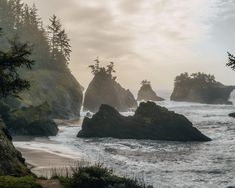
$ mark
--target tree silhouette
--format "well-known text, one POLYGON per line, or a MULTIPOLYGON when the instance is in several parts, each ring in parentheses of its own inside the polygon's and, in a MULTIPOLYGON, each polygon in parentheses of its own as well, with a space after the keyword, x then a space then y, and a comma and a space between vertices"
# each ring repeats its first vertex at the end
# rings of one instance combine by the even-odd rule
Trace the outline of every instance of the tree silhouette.
POLYGON ((142 86, 146 85, 150 85, 151 83, 151 82, 147 80, 143 80, 141 83, 142 86))
POLYGON ((59 19, 58 19, 56 15, 54 15, 48 20, 50 20, 50 24, 48 27, 49 36, 50 42, 51 51, 53 59, 54 60, 59 60, 64 59, 66 65, 68 65, 68 63, 70 59, 71 47, 69 41, 70 43, 70 40, 67 35, 64 29, 62 29, 62 26, 59 19))
POLYGON ((93 65, 89 65, 89 68, 91 68, 91 73, 94 75, 101 73, 102 74, 110 77, 114 79, 115 81, 116 77, 113 77, 112 74, 113 73, 117 72, 114 69, 114 64, 115 63, 111 62, 105 67, 101 67, 100 64, 99 58, 98 57, 94 60, 95 62, 95 64, 93 65))
POLYGON ((235 70, 235 56, 234 56, 228 52, 226 53, 228 53, 229 61, 226 65, 230 67, 231 67, 232 70, 235 70))
POLYGON ((31 52, 30 52, 28 44, 21 44, 15 40, 10 42, 11 47, 10 47, 8 51, 0 51, 0 98, 1 98, 9 96, 17 96, 18 93, 23 90, 28 89, 29 89, 30 85, 29 81, 25 80, 21 78, 18 72, 19 68, 25 67, 30 70, 33 64, 33 60, 29 59, 31 52))

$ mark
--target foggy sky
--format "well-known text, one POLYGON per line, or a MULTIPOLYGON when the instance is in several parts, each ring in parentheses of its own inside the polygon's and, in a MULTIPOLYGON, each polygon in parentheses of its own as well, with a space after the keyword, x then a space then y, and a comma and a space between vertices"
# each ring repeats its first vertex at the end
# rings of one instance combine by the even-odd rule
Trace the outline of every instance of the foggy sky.
POLYGON ((48 19, 53 13, 59 17, 70 37, 73 51, 70 66, 72 72, 81 84, 86 88, 92 78, 88 65, 92 63, 95 58, 99 56, 105 66, 110 61, 114 61, 117 72, 118 82, 135 92, 138 90, 141 80, 146 79, 151 80, 154 90, 168 89, 172 89, 175 76, 183 72, 196 72, 200 71, 213 74, 215 75, 217 80, 227 84, 235 85, 235 73, 225 66, 227 59, 227 50, 235 54, 235 1, 231 0, 114 0, 24 0, 22 1, 30 4, 35 3, 44 22, 48 24, 48 19))

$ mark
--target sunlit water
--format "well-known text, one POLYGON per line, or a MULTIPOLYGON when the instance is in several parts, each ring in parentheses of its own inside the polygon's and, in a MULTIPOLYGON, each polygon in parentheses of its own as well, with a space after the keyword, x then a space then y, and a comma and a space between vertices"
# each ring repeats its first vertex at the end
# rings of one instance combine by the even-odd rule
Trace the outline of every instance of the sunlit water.
POLYGON ((81 128, 81 123, 73 124, 66 127, 61 127, 60 133, 54 137, 50 137, 51 142, 45 142, 41 139, 37 139, 29 142, 15 142, 16 146, 27 148, 33 148, 47 151, 74 158, 78 158, 94 162, 102 162, 107 166, 113 168, 116 173, 131 177, 136 177, 155 187, 202 187, 221 188, 233 185, 235 187, 235 119, 228 117, 228 113, 235 112, 235 106, 217 105, 208 105, 191 103, 173 102, 169 101, 159 102, 158 104, 172 110, 185 115, 201 132, 210 137, 214 141, 203 143, 187 143, 144 140, 124 140, 109 138, 96 139, 98 138, 87 139, 77 138, 76 135, 81 128))

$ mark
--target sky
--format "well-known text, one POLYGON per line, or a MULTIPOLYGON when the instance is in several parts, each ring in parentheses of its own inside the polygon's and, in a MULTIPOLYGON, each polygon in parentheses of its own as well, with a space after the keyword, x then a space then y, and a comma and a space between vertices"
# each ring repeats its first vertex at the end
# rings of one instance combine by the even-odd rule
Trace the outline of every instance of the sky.
POLYGON ((72 50, 70 66, 72 72, 82 86, 86 88, 93 77, 88 67, 98 56, 102 65, 106 65, 112 60, 115 64, 117 80, 123 87, 131 89, 134 93, 139 89, 141 81, 145 79, 151 81, 153 87, 156 91, 161 90, 172 90, 174 85, 174 78, 181 73, 186 72, 202 72, 214 74, 217 80, 228 85, 235 85, 235 73, 227 67, 225 65, 227 61, 227 51, 235 54, 235 0, 23 0, 23 2, 30 4, 35 3, 44 22, 47 26, 49 17, 55 14, 60 18, 71 40, 72 50))

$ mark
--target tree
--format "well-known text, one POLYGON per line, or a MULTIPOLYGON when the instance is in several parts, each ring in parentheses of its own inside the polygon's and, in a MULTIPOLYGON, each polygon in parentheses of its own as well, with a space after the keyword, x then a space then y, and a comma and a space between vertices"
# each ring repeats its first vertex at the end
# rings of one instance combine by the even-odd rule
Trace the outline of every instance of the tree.
POLYGON ((235 56, 234 56, 228 52, 226 53, 228 53, 229 61, 226 65, 228 66, 233 70, 235 70, 235 56))
POLYGON ((113 75, 111 74, 116 72, 114 69, 114 63, 112 62, 111 61, 109 65, 107 65, 107 69, 106 70, 107 74, 111 75, 113 75))
POLYGON ((141 83, 141 85, 144 85, 142 86, 146 85, 150 85, 151 83, 151 82, 147 80, 143 80, 141 83))
POLYGON ((53 60, 57 60, 62 59, 64 60, 67 66, 70 59, 71 47, 69 41, 70 43, 70 40, 64 29, 62 29, 62 26, 59 19, 58 19, 56 15, 54 15, 49 19, 51 23, 50 24, 48 27, 49 36, 51 52, 52 54, 53 60))
POLYGON ((25 80, 21 78, 18 72, 19 68, 25 67, 30 70, 34 62, 30 59, 29 58, 31 52, 27 43, 25 44, 20 44, 15 40, 11 42, 10 41, 11 46, 9 50, 6 52, 0 51, 0 98, 4 98, 8 96, 17 96, 18 93, 26 89, 29 89, 30 85, 29 81, 25 80))

